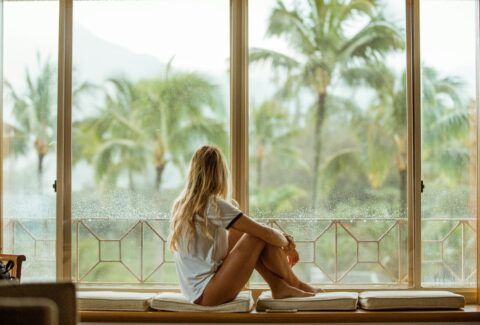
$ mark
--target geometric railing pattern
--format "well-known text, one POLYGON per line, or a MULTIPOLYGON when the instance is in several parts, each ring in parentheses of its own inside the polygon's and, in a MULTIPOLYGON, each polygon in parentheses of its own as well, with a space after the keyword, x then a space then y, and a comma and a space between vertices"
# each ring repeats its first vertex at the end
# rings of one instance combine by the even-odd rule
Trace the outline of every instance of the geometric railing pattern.
POLYGON ((167 246, 169 219, 141 220, 117 220, 113 221, 106 219, 74 219, 73 224, 72 248, 73 258, 73 280, 80 283, 138 283, 167 285, 176 283, 175 264, 167 246))
MULTIPOLYGON (((344 284, 370 285, 374 284, 391 285, 403 285, 408 283, 407 274, 407 236, 408 228, 406 219, 336 219, 332 220, 316 219, 269 219, 263 220, 270 226, 291 234, 295 237, 300 257, 300 261, 296 268, 302 278, 311 283, 336 286, 344 284)), ((257 278, 250 283, 254 285, 257 278)))
POLYGON ((5 219, 3 225, 3 238, 4 252, 16 254, 23 254, 27 256, 27 260, 22 267, 22 279, 43 281, 48 280, 55 280, 55 238, 56 234, 55 229, 55 219, 51 218, 47 219, 31 219, 5 219))
MULTIPOLYGON (((266 218, 257 220, 294 235, 301 260, 294 268, 309 283, 331 286, 354 285, 386 285, 403 287, 407 284, 408 256, 407 240, 409 223, 403 218, 328 219, 282 218, 266 218)), ((72 280, 80 284, 107 285, 138 285, 177 286, 174 261, 167 244, 169 219, 123 219, 93 218, 89 219, 73 219, 72 224, 72 280)), ((422 265, 424 285, 458 286, 465 287, 474 286, 476 277, 475 245, 476 219, 431 219, 422 220, 422 265)), ((28 252, 28 258, 25 267, 25 279, 53 279, 55 270, 55 219, 5 219, 4 224, 4 243, 5 251, 24 254, 28 252), (38 277, 39 272, 45 276, 38 277)), ((263 283, 257 273, 249 283, 252 287, 263 283)))
POLYGON ((462 219, 457 219, 437 218, 432 220, 426 219, 421 224, 426 226, 422 228, 422 281, 424 285, 435 286, 439 284, 442 286, 450 286, 471 287, 475 286, 476 282, 476 219, 472 218, 462 219))

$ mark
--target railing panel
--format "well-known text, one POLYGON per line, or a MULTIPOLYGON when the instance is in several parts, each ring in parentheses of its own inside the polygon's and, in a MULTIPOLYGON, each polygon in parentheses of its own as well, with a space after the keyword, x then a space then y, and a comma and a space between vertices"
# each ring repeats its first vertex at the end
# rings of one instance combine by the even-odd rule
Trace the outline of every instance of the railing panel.
MULTIPOLYGON (((323 286, 374 285, 387 285, 404 287, 407 283, 407 258, 405 254, 407 242, 407 219, 306 219, 270 218, 259 221, 290 233, 295 237, 301 261, 294 268, 299 277, 310 283, 323 286)), ((74 219, 72 233, 73 255, 73 281, 88 285, 177 285, 177 281, 173 256, 168 247, 168 235, 169 219, 127 219, 74 219)), ((471 260, 468 252, 475 248, 476 230, 472 219, 437 219, 423 219, 423 271, 429 275, 429 285, 435 285, 437 279, 442 279, 441 285, 445 287, 445 278, 451 279, 450 285, 470 287, 475 284, 476 270, 475 261, 471 260)), ((54 256, 45 256, 38 247, 50 246, 53 255, 55 239, 43 235, 54 223, 55 219, 6 219, 5 224, 6 234, 5 241, 6 249, 15 253, 26 254, 34 269, 25 268, 25 277, 28 281, 30 272, 38 272, 44 263, 54 263, 54 256)), ((249 284, 253 287, 265 284, 255 272, 249 284)))

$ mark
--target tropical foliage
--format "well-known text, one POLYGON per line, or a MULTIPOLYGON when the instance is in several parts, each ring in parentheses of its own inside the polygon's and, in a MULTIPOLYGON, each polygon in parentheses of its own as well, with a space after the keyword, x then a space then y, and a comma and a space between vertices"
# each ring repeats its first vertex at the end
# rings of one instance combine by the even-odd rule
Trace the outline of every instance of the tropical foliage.
POLYGON ((55 74, 55 70, 52 64, 48 61, 42 62, 40 56, 37 54, 37 62, 39 70, 38 76, 33 76, 31 72, 27 70, 25 78, 26 90, 24 94, 20 94, 16 92, 10 83, 6 82, 7 93, 10 95, 13 102, 13 112, 16 124, 8 127, 15 132, 15 142, 11 147, 11 151, 14 155, 25 154, 31 141, 32 141, 36 152, 38 164, 37 163, 39 176, 43 171, 43 162, 44 158, 51 149, 51 144, 56 140, 56 114, 55 110, 56 104, 55 74))
POLYGON ((289 48, 296 54, 290 55, 269 49, 253 49, 250 56, 251 61, 269 61, 273 67, 284 70, 287 75, 283 91, 293 95, 302 89, 310 90, 315 97, 315 104, 310 108, 314 111, 313 118, 313 152, 311 198, 311 207, 316 207, 319 169, 321 159, 323 126, 329 112, 328 99, 331 89, 337 80, 342 80, 350 71, 356 67, 381 61, 387 53, 403 48, 404 42, 399 28, 387 21, 379 10, 378 1, 371 0, 329 1, 317 0, 319 1, 294 1, 291 7, 287 6, 284 1, 278 1, 270 16, 267 36, 283 38, 288 44, 289 48), (352 35, 347 34, 347 26, 360 17, 367 19, 365 25, 352 35))
POLYGON ((156 190, 160 189, 165 168, 170 163, 184 175, 191 154, 202 142, 214 142, 225 150, 227 145, 227 136, 224 124, 214 118, 225 113, 219 102, 216 87, 205 78, 195 73, 173 72, 170 63, 166 68, 164 75, 157 78, 133 82, 124 78, 110 78, 105 89, 105 98, 104 103, 93 116, 81 120, 75 126, 78 153, 74 156, 86 160, 94 166, 96 179, 110 188, 115 188, 120 177, 126 175, 130 189, 135 190, 135 176, 144 176, 149 169, 153 169, 155 175, 151 182, 156 190), (205 116, 211 113, 211 117, 205 116))
POLYGON ((307 192, 298 186, 287 184, 273 184, 267 189, 262 183, 265 168, 271 169, 275 166, 266 166, 265 163, 272 163, 271 157, 275 157, 282 160, 282 164, 301 169, 303 162, 300 151, 296 146, 294 140, 302 133, 301 129, 293 124, 287 110, 277 100, 269 100, 262 103, 258 106, 253 105, 250 126, 250 148, 253 149, 250 153, 251 161, 251 166, 255 166, 254 177, 257 178, 250 183, 255 185, 250 187, 252 200, 250 204, 255 214, 273 214, 292 209, 294 202, 301 198, 306 196, 307 192))
MULTIPOLYGON (((13 124, 7 124, 4 133, 7 137, 4 141, 9 154, 16 156, 28 154, 32 143, 37 157, 38 174, 40 177, 44 169, 43 163, 45 157, 50 151, 55 150, 54 145, 56 138, 57 99, 55 86, 57 76, 55 67, 48 57, 44 62, 37 52, 37 66, 38 72, 35 74, 26 68, 24 93, 18 93, 8 81, 5 82, 7 93, 12 102, 12 109, 14 120, 13 124)), ((95 87, 87 81, 79 84, 75 83, 73 91, 73 97, 78 99, 72 102, 75 108, 80 104, 78 100, 83 94, 89 92, 95 87)))

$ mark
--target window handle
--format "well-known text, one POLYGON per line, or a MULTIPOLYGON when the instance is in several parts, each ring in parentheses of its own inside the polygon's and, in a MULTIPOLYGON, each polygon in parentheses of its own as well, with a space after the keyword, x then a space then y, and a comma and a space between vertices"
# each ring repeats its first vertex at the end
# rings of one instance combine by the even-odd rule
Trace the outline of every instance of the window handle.
POLYGON ((425 188, 425 186, 423 180, 421 180, 421 193, 423 193, 425 188))
POLYGON ((54 180, 54 182, 52 186, 52 187, 54 190, 54 192, 57 192, 57 180, 54 180))

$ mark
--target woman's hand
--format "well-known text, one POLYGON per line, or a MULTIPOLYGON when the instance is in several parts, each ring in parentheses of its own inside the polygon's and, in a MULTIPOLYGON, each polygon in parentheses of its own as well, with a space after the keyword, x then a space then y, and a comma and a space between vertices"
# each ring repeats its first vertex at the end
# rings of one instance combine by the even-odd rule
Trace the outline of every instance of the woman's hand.
POLYGON ((283 249, 286 254, 289 266, 292 267, 299 261, 299 256, 297 251, 296 251, 294 239, 291 235, 284 233, 283 234, 288 241, 288 245, 285 247, 283 249))
POLYGON ((292 267, 296 264, 297 264, 299 260, 299 256, 298 253, 295 248, 294 248, 287 252, 286 252, 288 263, 290 267, 292 267))
POLYGON ((294 248, 295 248, 296 245, 295 244, 293 236, 290 235, 286 233, 283 233, 283 234, 287 240, 288 241, 288 245, 283 249, 288 250, 294 248))

